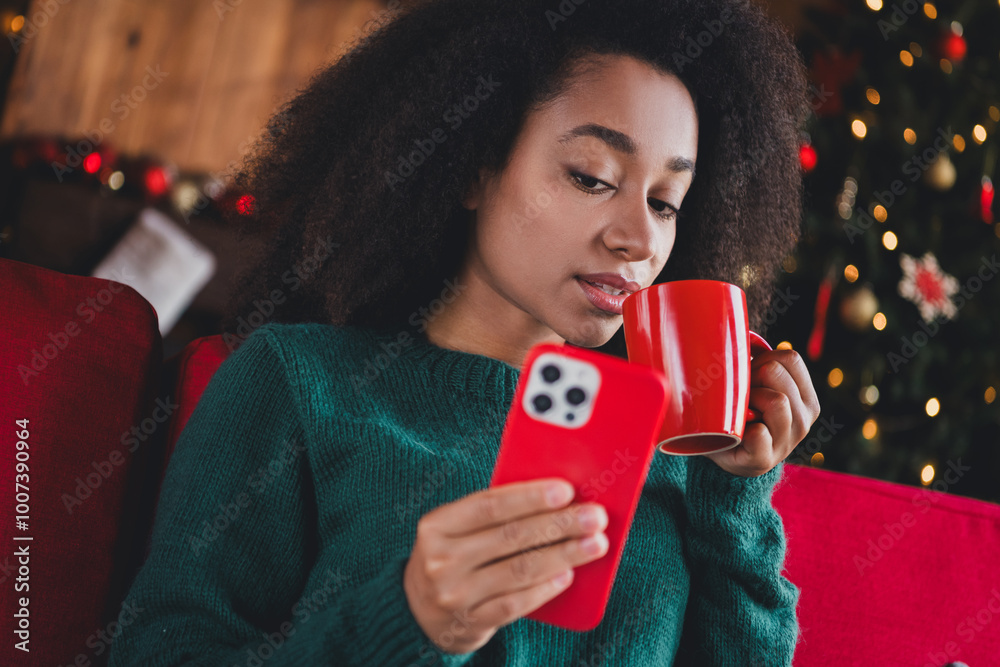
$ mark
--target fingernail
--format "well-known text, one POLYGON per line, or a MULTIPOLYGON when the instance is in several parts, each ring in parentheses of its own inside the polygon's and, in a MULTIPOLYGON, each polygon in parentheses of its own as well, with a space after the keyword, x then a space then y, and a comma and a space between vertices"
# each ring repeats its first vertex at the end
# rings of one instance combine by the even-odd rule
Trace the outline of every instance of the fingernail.
POLYGON ((562 505, 569 501, 573 497, 574 491, 571 486, 564 484, 553 484, 548 487, 546 491, 546 500, 550 507, 557 507, 562 505))
POLYGON ((606 521, 607 517, 606 511, 601 507, 589 507, 582 512, 580 518, 580 525, 585 530, 590 530, 602 527, 606 521))
POLYGON ((607 545, 607 541, 602 532, 598 534, 584 539, 581 543, 581 548, 583 552, 589 555, 595 555, 604 551, 607 545))
POLYGON ((565 586, 569 584, 573 576, 573 570, 568 570, 558 575, 552 580, 555 585, 559 587, 565 586))

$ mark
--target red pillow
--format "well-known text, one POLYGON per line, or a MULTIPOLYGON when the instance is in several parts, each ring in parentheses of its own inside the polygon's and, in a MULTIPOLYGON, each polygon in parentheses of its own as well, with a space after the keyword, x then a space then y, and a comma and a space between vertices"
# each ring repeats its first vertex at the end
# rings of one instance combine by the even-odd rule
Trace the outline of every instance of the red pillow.
MULTIPOLYGON (((0 258, 0 283, 3 287, 4 313, 0 320, 0 377, 3 398, 0 402, 0 486, 2 490, 0 580, 5 639, 0 648, 0 664, 102 665, 115 632, 120 605, 139 561, 149 525, 149 474, 158 469, 168 419, 158 392, 162 362, 162 343, 155 311, 134 289, 113 281, 64 274, 15 261, 0 258)), ((120 620, 126 624, 131 618, 127 609, 120 620)))
POLYGON ((931 490, 787 463, 785 477, 774 492, 773 504, 783 518, 787 540, 786 576, 801 589, 798 615, 802 634, 793 659, 796 665, 840 667, 846 665, 906 665, 910 667, 935 667, 960 660, 974 667, 1000 664, 1000 505, 942 492, 969 467, 958 460, 942 464, 931 490))

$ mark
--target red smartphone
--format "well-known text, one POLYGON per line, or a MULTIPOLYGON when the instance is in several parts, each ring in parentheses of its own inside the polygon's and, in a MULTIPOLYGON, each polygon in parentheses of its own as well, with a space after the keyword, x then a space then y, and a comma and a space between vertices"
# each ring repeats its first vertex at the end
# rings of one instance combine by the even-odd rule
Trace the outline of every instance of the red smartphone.
POLYGON ((573 502, 598 502, 606 508, 609 520, 605 532, 610 546, 604 556, 574 568, 574 580, 568 588, 525 617, 580 632, 592 629, 602 620, 629 528, 655 451, 656 441, 667 409, 668 381, 662 371, 593 350, 544 342, 529 349, 506 422, 490 486, 550 477, 562 477, 572 483, 576 491, 573 502))

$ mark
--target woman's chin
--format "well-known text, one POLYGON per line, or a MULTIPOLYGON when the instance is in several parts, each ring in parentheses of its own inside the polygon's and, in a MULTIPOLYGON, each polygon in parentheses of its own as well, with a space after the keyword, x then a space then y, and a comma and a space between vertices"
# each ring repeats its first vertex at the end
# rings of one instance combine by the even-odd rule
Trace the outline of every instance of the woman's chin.
POLYGON ((622 324, 620 315, 616 321, 609 320, 601 322, 588 321, 573 330, 560 335, 569 343, 579 347, 596 348, 604 345, 611 340, 622 324))

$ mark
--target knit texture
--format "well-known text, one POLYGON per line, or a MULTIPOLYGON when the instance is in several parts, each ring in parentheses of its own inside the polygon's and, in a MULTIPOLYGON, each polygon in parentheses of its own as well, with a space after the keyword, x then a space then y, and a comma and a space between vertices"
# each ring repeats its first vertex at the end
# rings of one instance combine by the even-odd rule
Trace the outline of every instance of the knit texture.
POLYGON ((790 665, 798 633, 795 611, 800 591, 782 575, 786 536, 770 498, 784 464, 755 479, 731 475, 706 458, 654 454, 603 620, 594 630, 579 633, 523 618, 504 626, 479 650, 457 655, 446 650, 463 629, 461 618, 435 643, 425 635, 410 611, 401 581, 420 517, 432 509, 488 487, 520 370, 492 357, 437 347, 420 334, 367 327, 269 323, 255 330, 215 373, 181 434, 167 468, 154 522, 150 551, 124 602, 136 610, 135 620, 121 628, 110 650, 110 667, 190 665, 231 666, 539 666, 790 665))

